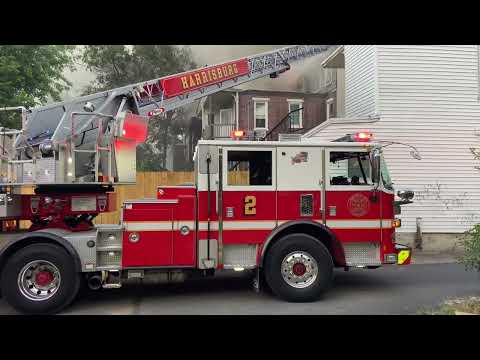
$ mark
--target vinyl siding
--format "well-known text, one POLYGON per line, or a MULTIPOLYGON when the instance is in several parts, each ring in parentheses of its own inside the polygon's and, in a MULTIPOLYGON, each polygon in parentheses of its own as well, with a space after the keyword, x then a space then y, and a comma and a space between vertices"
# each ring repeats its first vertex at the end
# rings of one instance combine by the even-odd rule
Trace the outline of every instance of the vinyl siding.
POLYGON ((345 46, 344 52, 345 56, 345 113, 347 117, 354 116, 371 116, 375 114, 376 110, 376 86, 376 47, 373 45, 345 46))

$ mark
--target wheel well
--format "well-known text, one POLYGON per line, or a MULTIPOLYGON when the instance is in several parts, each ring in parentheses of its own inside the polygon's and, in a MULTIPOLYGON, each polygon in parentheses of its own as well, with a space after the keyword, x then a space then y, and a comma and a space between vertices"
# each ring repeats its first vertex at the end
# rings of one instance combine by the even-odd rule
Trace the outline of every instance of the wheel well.
POLYGON ((0 252, 0 273, 2 272, 5 265, 8 259, 15 253, 21 249, 33 244, 52 244, 64 249, 66 252, 72 256, 77 270, 81 271, 81 265, 77 255, 73 250, 64 245, 62 242, 55 239, 43 236, 30 236, 18 240, 12 243, 2 252, 0 252))
POLYGON ((334 235, 325 227, 319 224, 309 223, 298 223, 287 226, 276 233, 269 239, 267 241, 265 247, 262 252, 262 258, 261 256, 260 266, 263 267, 265 256, 272 245, 285 236, 295 233, 301 233, 309 235, 317 239, 327 248, 331 255, 335 266, 344 266, 344 255, 343 248, 336 239, 334 235))

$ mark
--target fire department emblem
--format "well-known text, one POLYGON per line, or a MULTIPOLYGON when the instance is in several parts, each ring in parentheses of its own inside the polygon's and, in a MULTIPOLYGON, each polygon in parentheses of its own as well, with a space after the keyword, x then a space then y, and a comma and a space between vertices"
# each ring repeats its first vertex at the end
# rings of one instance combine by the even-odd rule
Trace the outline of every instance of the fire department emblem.
POLYGON ((368 198, 364 195, 357 193, 349 198, 347 206, 349 211, 352 215, 356 217, 360 217, 366 215, 369 211, 370 207, 370 203, 368 198))

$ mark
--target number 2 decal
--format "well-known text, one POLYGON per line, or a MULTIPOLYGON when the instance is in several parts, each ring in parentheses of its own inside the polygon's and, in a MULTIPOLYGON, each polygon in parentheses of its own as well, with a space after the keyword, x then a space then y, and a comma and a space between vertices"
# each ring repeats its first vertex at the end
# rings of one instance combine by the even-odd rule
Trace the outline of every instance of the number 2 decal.
POLYGON ((244 214, 247 215, 256 215, 256 197, 254 196, 248 195, 250 196, 246 196, 244 200, 245 204, 244 214))

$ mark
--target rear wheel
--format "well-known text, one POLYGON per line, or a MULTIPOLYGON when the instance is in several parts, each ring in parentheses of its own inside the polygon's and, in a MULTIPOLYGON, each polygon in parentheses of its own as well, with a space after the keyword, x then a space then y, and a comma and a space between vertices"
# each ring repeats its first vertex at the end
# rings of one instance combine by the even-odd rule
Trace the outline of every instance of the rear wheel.
POLYGON ((63 249, 58 246, 50 244, 34 244, 21 249, 9 258, 3 270, 1 281, 3 294, 9 304, 21 312, 31 314, 43 314, 56 313, 71 303, 77 294, 80 286, 80 274, 76 272, 71 256, 63 249))
POLYGON ((270 248, 266 256, 265 267, 265 277, 268 284, 274 293, 281 298, 291 302, 304 302, 316 300, 319 296, 331 286, 333 279, 333 261, 327 248, 312 236, 305 234, 290 234, 281 239, 270 248))

